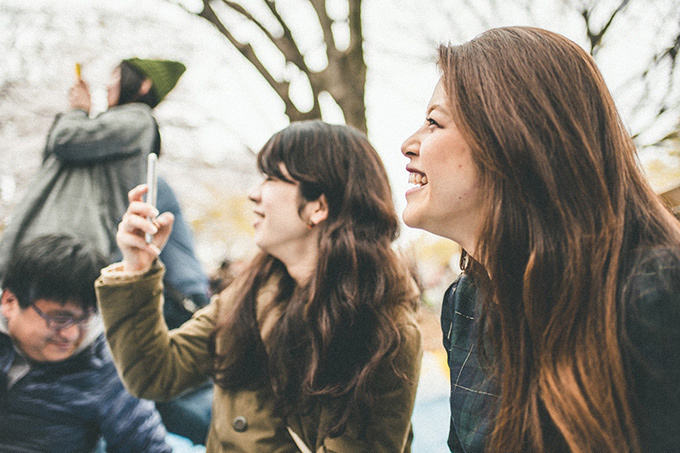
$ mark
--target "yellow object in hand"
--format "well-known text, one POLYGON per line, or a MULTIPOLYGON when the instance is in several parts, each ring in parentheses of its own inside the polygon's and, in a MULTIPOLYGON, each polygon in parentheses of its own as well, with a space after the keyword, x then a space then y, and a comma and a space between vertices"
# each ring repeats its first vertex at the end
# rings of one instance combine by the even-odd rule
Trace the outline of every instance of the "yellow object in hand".
POLYGON ((81 78, 81 64, 79 63, 75 63, 75 73, 78 80, 82 79, 81 78))

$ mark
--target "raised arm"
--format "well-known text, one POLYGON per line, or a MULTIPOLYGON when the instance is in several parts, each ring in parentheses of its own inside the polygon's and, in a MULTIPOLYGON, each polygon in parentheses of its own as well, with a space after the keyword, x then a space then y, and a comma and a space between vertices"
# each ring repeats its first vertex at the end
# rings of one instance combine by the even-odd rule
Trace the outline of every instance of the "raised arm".
POLYGON ((123 158, 152 151, 158 134, 155 121, 151 114, 151 110, 146 104, 135 103, 114 107, 92 119, 84 108, 76 108, 57 117, 47 137, 46 156, 52 153, 62 162, 74 165, 85 165, 108 160, 123 158))
POLYGON ((197 313, 193 318, 178 329, 169 332, 162 317, 162 287, 163 267, 156 259, 171 231, 173 219, 171 214, 165 213, 150 221, 157 213, 152 206, 140 200, 147 186, 141 185, 129 192, 130 206, 118 228, 117 242, 123 256, 123 261, 104 270, 96 285, 97 295, 108 341, 118 370, 127 388, 133 395, 154 400, 166 400, 205 381, 211 369, 211 363, 207 345, 209 336, 213 329, 217 308, 212 305, 197 313), (147 244, 144 237, 145 232, 154 234, 153 244, 147 244))

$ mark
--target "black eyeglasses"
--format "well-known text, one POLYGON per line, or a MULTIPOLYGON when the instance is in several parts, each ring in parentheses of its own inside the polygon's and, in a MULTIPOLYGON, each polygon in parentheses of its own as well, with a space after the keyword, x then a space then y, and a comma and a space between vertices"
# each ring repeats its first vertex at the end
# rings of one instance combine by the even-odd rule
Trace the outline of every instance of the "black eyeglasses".
POLYGON ((73 325, 81 326, 89 321, 92 313, 88 311, 80 317, 76 317, 69 315, 48 315, 40 310, 35 304, 31 304, 31 306, 39 316, 45 320, 48 328, 58 331, 65 329, 73 325))

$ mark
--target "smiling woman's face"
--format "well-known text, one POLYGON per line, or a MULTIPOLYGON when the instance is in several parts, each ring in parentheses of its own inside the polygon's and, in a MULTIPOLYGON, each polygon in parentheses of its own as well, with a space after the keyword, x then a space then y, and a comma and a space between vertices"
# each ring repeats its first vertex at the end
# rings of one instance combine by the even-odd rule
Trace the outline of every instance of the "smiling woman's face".
MULTIPOLYGON (((255 203, 254 211, 256 219, 253 225, 255 230, 254 240, 257 246, 262 250, 276 257, 287 265, 296 262, 309 252, 316 252, 317 231, 309 228, 308 222, 311 216, 311 206, 313 202, 302 203, 299 183, 282 180, 268 175, 263 182, 249 194, 249 199, 255 203)), ((286 177, 290 176, 284 165, 280 164, 282 174, 286 177)))
POLYGON ((402 144, 402 153, 411 160, 407 166, 409 173, 409 182, 415 186, 406 192, 407 205, 403 214, 403 220, 410 227, 419 228, 456 241, 472 255, 477 239, 482 217, 482 199, 479 186, 478 170, 472 158, 471 149, 453 120, 443 84, 441 79, 435 89, 427 108, 426 118, 423 125, 402 144))

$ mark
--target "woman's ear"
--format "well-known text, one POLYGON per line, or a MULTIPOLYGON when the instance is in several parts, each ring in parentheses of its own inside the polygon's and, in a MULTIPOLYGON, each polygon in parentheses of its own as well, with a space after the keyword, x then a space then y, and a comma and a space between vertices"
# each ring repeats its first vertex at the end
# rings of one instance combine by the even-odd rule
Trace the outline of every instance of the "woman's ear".
POLYGON ((319 224, 327 219, 329 212, 328 203, 324 193, 318 199, 309 203, 310 208, 311 212, 309 217, 309 221, 315 225, 319 224))
POLYGON ((141 96, 143 96, 147 94, 151 88, 153 83, 152 83, 151 79, 147 78, 145 79, 144 79, 140 87, 138 94, 141 96))

